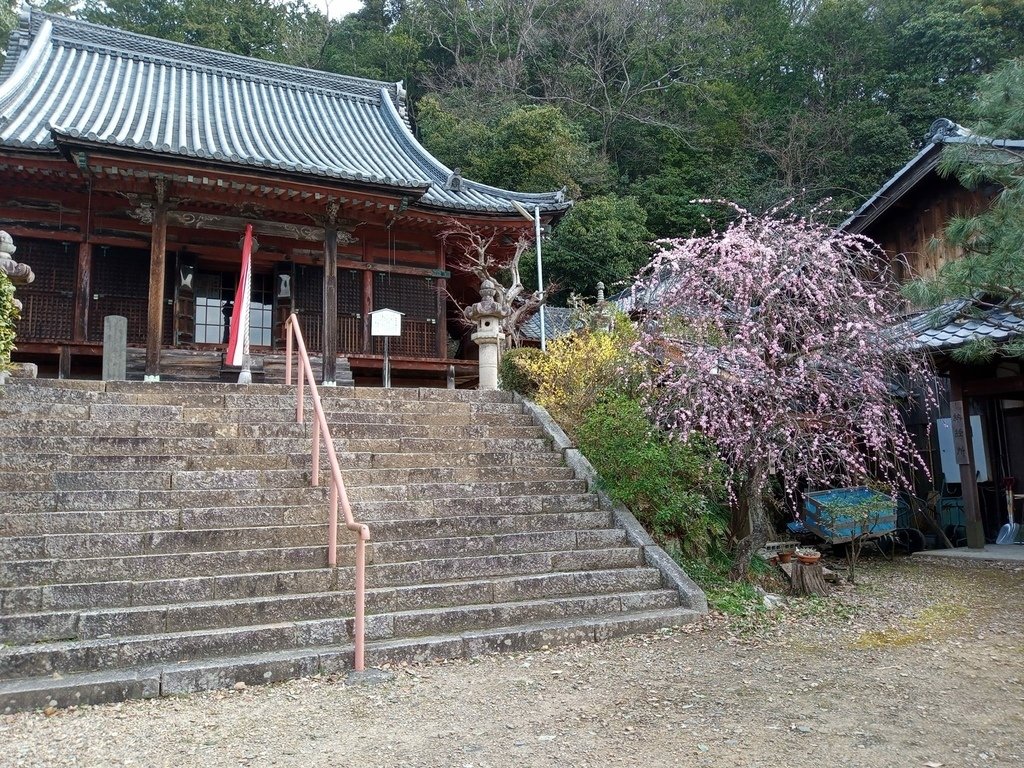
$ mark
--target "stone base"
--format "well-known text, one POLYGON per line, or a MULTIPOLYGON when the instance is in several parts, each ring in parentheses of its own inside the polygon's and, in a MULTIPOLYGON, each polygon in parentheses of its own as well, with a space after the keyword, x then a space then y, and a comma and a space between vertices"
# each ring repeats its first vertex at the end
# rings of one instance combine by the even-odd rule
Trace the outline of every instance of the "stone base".
POLYGON ((9 374, 11 378, 30 379, 34 379, 38 377, 38 366, 34 363, 12 363, 10 367, 9 374))
POLYGON ((362 671, 351 670, 345 677, 345 683, 348 686, 365 685, 376 685, 388 682, 394 679, 394 674, 383 670, 372 668, 368 668, 362 671))

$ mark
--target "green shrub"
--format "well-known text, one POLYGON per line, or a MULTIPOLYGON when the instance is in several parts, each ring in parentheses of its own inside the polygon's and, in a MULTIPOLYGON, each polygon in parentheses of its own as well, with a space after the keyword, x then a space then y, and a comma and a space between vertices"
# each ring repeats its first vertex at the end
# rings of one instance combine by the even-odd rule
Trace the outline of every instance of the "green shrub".
POLYGON ((689 557, 703 557, 720 548, 727 526, 726 501, 726 467, 717 457, 713 447, 704 440, 695 439, 685 444, 668 440, 651 425, 639 401, 622 393, 608 392, 587 412, 577 430, 578 445, 598 472, 608 496, 628 507, 656 538, 667 544, 675 544, 689 557))
POLYGON ((0 372, 8 370, 10 363, 10 354, 14 350, 15 332, 15 321, 20 317, 14 301, 14 286, 6 274, 0 271, 0 372))
POLYGON ((520 347, 507 350, 502 354, 499 364, 499 384, 502 389, 516 392, 531 398, 537 393, 538 384, 527 364, 534 360, 543 357, 544 353, 539 349, 531 347, 520 347))

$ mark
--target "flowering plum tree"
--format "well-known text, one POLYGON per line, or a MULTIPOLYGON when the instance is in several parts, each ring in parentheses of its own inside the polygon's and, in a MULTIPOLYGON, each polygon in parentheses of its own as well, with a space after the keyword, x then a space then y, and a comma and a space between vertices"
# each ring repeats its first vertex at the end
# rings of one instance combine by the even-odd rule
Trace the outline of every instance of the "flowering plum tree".
POLYGON ((870 477, 888 484, 894 493, 909 484, 913 465, 928 472, 904 423, 898 392, 931 391, 925 362, 899 333, 899 299, 883 254, 870 241, 776 209, 760 218, 736 207, 737 218, 723 233, 662 242, 663 250, 641 274, 634 295, 647 311, 636 348, 652 364, 644 389, 651 417, 670 434, 684 441, 697 432, 713 440, 735 473, 733 496, 743 502, 733 572, 745 576, 750 554, 766 542, 770 533, 763 497, 771 481, 778 478, 791 501, 803 482, 813 485, 861 483, 870 477))

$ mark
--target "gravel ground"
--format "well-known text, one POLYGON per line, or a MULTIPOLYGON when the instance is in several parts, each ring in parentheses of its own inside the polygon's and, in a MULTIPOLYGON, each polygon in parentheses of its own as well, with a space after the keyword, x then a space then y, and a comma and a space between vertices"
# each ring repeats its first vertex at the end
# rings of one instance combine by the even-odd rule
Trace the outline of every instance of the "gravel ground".
POLYGON ((346 687, 341 680, 313 679, 266 687, 64 711, 7 716, 0 719, 0 766, 303 766, 353 766, 491 768, 502 766, 789 766, 823 768, 1022 766, 1024 760, 1024 567, 960 566, 905 559, 865 563, 862 583, 823 600, 792 600, 779 610, 741 618, 717 616, 682 630, 593 645, 397 669, 392 680, 379 685, 346 687))

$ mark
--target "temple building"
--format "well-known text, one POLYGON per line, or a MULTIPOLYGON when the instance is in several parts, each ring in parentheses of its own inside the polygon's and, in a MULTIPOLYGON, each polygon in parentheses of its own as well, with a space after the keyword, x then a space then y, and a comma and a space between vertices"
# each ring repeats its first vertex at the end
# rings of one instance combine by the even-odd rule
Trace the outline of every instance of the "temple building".
POLYGON ((442 382, 454 371, 461 382, 474 380, 475 352, 457 306, 477 300, 477 285, 456 267, 441 235, 454 218, 511 244, 534 227, 519 207, 552 221, 571 205, 561 192, 525 195, 473 182, 439 162, 413 137, 403 86, 294 67, 160 40, 32 10, 22 14, 0 73, 0 226, 16 239, 19 260, 31 265, 37 279, 17 293, 24 305, 15 359, 39 363, 41 375, 92 376, 99 370, 104 316, 126 316, 132 376, 217 379, 230 374, 223 362, 226 323, 237 281, 241 238, 246 224, 252 224, 258 247, 254 255, 250 321, 254 371, 270 380, 283 342, 282 324, 292 311, 299 315, 309 347, 323 359, 322 379, 333 382, 346 361, 357 379, 375 380, 382 366, 382 346, 370 333, 370 312, 386 307, 403 313, 402 336, 390 342, 396 381, 442 382))

